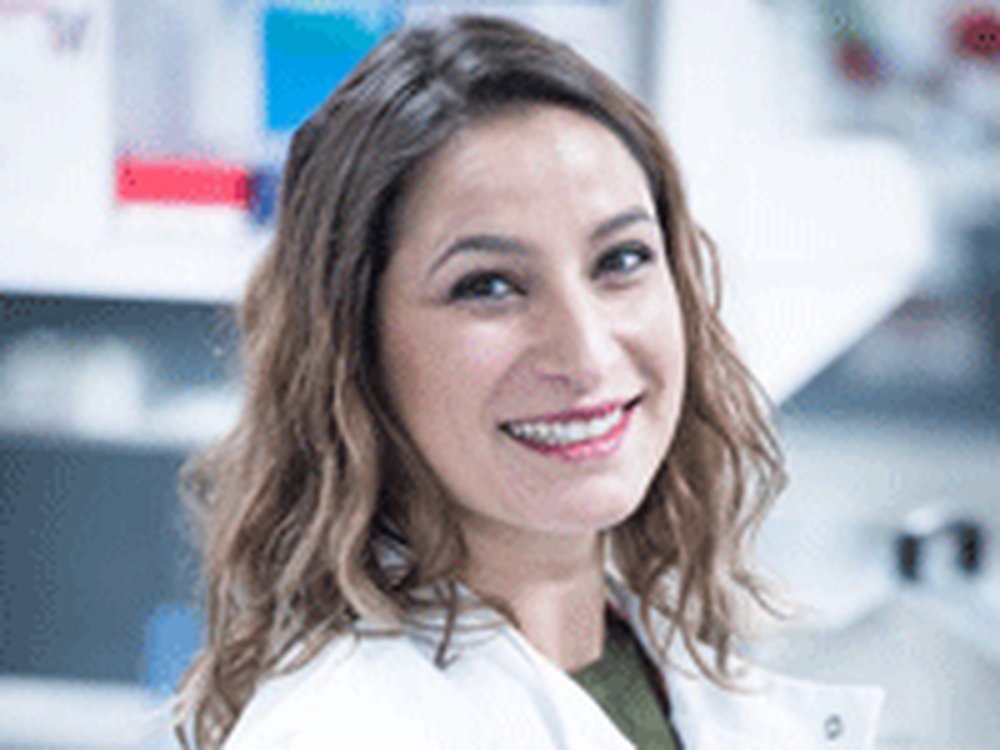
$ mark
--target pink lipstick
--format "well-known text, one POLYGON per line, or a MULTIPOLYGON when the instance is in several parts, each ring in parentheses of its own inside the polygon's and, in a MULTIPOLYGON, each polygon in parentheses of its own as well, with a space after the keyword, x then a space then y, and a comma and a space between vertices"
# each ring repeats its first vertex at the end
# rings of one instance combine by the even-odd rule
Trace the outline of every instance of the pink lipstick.
POLYGON ((624 440, 632 415, 632 409, 639 401, 638 397, 630 401, 609 402, 596 407, 579 409, 547 415, 504 426, 503 431, 522 446, 538 453, 570 463, 579 463, 607 458, 617 452, 624 440), (572 431, 559 435, 552 426, 590 421, 611 417, 616 411, 620 415, 617 420, 610 424, 598 435, 584 435, 574 441, 572 431))

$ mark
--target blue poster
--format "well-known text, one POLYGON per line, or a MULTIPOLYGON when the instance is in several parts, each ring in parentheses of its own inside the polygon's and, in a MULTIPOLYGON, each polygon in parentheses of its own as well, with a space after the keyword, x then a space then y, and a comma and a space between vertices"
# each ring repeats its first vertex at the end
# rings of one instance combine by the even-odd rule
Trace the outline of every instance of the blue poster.
POLYGON ((265 8, 262 22, 262 33, 265 98, 266 127, 269 132, 283 133, 295 128, 325 99, 333 89, 382 37, 400 24, 403 14, 401 1, 386 2, 338 2, 283 4, 265 8))

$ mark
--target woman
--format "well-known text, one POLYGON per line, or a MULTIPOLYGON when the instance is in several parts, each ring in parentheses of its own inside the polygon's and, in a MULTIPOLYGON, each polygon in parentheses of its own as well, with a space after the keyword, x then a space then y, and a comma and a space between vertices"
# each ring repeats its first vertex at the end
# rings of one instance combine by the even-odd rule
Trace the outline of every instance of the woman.
POLYGON ((711 249, 690 218, 674 161, 645 109, 566 47, 510 22, 464 16, 437 27, 401 30, 381 43, 294 136, 286 168, 276 241, 251 282, 243 307, 248 398, 238 427, 192 467, 192 488, 204 512, 209 641, 184 684, 197 747, 234 749, 338 747, 717 748, 867 747, 878 698, 868 692, 823 688, 733 668, 740 611, 769 602, 747 566, 745 543, 782 483, 779 454, 752 383, 718 319, 711 249))

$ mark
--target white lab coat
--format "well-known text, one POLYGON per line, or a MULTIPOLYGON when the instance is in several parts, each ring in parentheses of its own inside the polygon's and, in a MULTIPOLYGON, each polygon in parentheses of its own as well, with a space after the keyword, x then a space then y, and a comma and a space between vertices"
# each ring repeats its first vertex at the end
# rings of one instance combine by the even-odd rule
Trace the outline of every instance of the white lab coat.
MULTIPOLYGON (((250 701, 225 744, 225 750, 337 750, 341 748, 405 748, 409 750, 467 750, 471 748, 551 750, 631 750, 634 746, 576 682, 537 651, 512 626, 464 628, 452 639, 454 659, 444 670, 434 664, 437 638, 414 629, 408 635, 343 637, 332 642, 301 670, 266 681, 250 701)), ((830 686, 779 677, 757 670, 748 671, 742 692, 725 691, 701 676, 678 639, 670 655, 674 665, 663 672, 672 707, 672 720, 686 750, 859 750, 874 747, 875 721, 883 698, 879 688, 830 686)), ((649 654, 649 640, 638 624, 638 598, 609 577, 609 599, 631 623, 649 654)), ((498 618, 483 612, 475 625, 495 624, 498 618)))

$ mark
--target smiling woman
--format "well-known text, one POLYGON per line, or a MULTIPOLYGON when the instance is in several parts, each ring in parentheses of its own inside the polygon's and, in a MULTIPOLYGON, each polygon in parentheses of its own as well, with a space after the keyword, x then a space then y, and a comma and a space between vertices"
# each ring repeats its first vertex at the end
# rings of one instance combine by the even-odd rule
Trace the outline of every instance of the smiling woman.
MULTIPOLYGON (((684 386, 685 361, 681 315, 654 202, 641 168, 618 138, 602 124, 569 108, 540 105, 491 118, 465 129, 424 164, 399 212, 392 255, 380 286, 378 327, 387 388, 402 424, 456 504, 473 568, 498 569, 537 546, 534 556, 582 573, 593 566, 596 532, 613 527, 634 513, 667 450, 677 423, 684 386), (509 538, 496 561, 478 558, 498 534, 509 538), (557 534, 567 555, 574 539, 576 561, 545 554, 557 534)), ((524 592, 504 591, 506 601, 524 592)), ((599 640, 588 649, 599 653, 599 640)))
POLYGON ((240 423, 228 438, 189 464, 189 486, 204 529, 209 640, 182 686, 182 725, 193 719, 193 743, 204 748, 316 748, 332 746, 608 748, 685 746, 689 749, 819 747, 834 715, 843 747, 868 747, 877 699, 867 693, 795 683, 750 670, 738 680, 730 653, 742 633, 738 611, 769 602, 748 564, 746 542, 781 486, 780 454, 765 418, 764 404, 717 317, 712 248, 690 217, 672 157, 645 109, 566 47, 508 21, 462 16, 435 27, 404 29, 383 41, 295 134, 285 170, 277 238, 250 285, 242 308, 248 392, 240 423))

